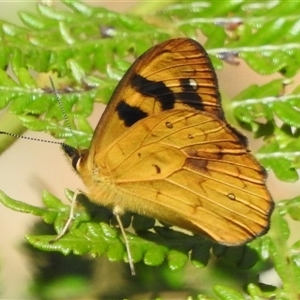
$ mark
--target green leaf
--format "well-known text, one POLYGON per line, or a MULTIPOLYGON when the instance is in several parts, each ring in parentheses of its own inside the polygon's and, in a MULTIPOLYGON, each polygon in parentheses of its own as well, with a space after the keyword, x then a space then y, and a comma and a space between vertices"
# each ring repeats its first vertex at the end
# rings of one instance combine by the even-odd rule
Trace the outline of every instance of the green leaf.
POLYGON ((296 170, 293 166, 293 162, 297 157, 297 153, 295 149, 291 151, 283 149, 280 149, 278 143, 275 139, 264 145, 259 151, 258 157, 262 164, 268 169, 272 169, 278 179, 289 182, 296 182, 299 178, 298 174, 296 170))
POLYGON ((288 103, 277 102, 272 105, 272 109, 273 109, 275 114, 286 124, 290 125, 291 126, 300 127, 299 115, 299 111, 298 111, 289 103, 288 103))
POLYGON ((0 191, 0 200, 2 204, 11 209, 15 211, 26 213, 30 213, 38 216, 42 216, 46 211, 46 209, 33 206, 20 201, 15 200, 9 197, 2 191, 0 191))
POLYGON ((246 299, 242 294, 233 289, 226 286, 220 285, 216 285, 214 288, 214 292, 221 298, 219 299, 226 300, 237 300, 246 299))
POLYGON ((283 214, 287 214, 296 221, 300 221, 300 198, 299 196, 294 198, 286 200, 282 200, 278 205, 279 210, 280 208, 280 213, 283 214))
POLYGON ((22 12, 18 14, 20 18, 25 25, 32 29, 36 29, 40 30, 48 27, 43 18, 39 16, 35 15, 31 13, 26 12, 22 12))
POLYGON ((175 270, 180 269, 185 266, 188 261, 188 256, 185 254, 177 250, 170 250, 167 257, 169 266, 171 270, 175 270))
POLYGON ((164 262, 167 252, 167 248, 163 246, 156 246, 147 250, 144 256, 144 263, 147 265, 152 266, 156 266, 160 265, 164 262))

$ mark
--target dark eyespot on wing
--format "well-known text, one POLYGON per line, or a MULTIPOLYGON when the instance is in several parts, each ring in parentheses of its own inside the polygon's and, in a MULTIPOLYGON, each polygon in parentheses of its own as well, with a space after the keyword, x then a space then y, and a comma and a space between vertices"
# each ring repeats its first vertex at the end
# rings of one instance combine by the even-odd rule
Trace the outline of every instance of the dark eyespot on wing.
POLYGON ((172 90, 166 86, 163 82, 159 81, 151 81, 138 74, 135 74, 132 79, 131 84, 132 86, 135 90, 143 95, 147 96, 151 96, 155 98, 160 104, 162 110, 166 110, 173 109, 174 107, 175 101, 176 99, 174 94, 172 90))
POLYGON ((126 127, 129 127, 136 123, 138 121, 148 116, 148 114, 139 108, 135 106, 131 106, 123 100, 121 100, 116 107, 116 112, 117 112, 120 119, 123 120, 126 127))
POLYGON ((173 128, 173 124, 170 122, 165 122, 166 127, 170 129, 172 129, 173 128))
POLYGON ((160 174, 161 172, 161 168, 157 165, 155 164, 153 165, 156 171, 156 174, 160 174))

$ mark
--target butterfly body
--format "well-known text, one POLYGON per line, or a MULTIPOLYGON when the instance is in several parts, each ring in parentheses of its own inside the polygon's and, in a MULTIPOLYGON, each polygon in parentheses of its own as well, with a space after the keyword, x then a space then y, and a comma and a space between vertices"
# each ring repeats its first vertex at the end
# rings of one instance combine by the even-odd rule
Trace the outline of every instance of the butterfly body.
POLYGON ((98 124, 89 151, 67 153, 73 158, 73 164, 89 190, 88 194, 92 201, 110 207, 119 214, 127 210, 159 219, 160 220, 206 236, 223 245, 240 245, 267 231, 273 203, 265 184, 265 171, 248 150, 246 138, 226 122, 221 106, 216 77, 206 52, 198 43, 190 39, 180 38, 162 43, 150 49, 138 59, 127 72, 113 94, 111 100, 98 124))

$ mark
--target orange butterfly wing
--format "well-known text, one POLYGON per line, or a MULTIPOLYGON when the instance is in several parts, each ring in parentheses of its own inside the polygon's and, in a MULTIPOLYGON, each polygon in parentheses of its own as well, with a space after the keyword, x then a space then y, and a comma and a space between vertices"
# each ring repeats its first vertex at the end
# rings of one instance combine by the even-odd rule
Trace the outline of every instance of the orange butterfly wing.
POLYGON ((201 233, 224 245, 238 245, 264 233, 269 227, 269 216, 272 209, 272 200, 265 186, 265 173, 260 165, 244 146, 240 142, 239 137, 223 121, 209 113, 192 110, 183 110, 173 109, 147 118, 136 123, 130 128, 104 151, 97 153, 95 157, 99 171, 89 183, 92 199, 101 199, 102 204, 147 215, 168 223, 196 232, 201 233))
POLYGON ((221 107, 216 75, 206 52, 202 46, 194 40, 186 38, 179 38, 166 41, 148 50, 134 62, 117 86, 105 111, 101 117, 95 131, 91 147, 97 152, 102 150, 112 142, 119 136, 129 127, 139 120, 153 114, 166 110, 177 108, 191 108, 210 112, 223 119, 223 111, 221 107))
POLYGON ((193 231, 203 233, 219 243, 227 245, 238 245, 264 233, 268 229, 273 203, 265 185, 265 171, 249 152, 246 138, 226 122, 221 108, 216 76, 208 56, 202 46, 190 39, 180 38, 167 41, 152 48, 137 59, 121 80, 96 128, 90 149, 80 152, 67 149, 67 153, 73 158, 73 164, 88 187, 92 201, 111 207, 118 211, 129 210, 150 216, 193 231))

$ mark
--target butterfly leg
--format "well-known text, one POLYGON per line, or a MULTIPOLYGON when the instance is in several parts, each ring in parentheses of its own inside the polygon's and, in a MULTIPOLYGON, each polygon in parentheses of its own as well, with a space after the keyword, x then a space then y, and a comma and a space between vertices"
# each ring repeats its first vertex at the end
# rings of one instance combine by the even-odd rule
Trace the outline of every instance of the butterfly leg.
POLYGON ((124 240, 127 253, 128 257, 128 262, 130 267, 131 273, 133 276, 136 275, 133 261, 131 253, 128 239, 122 223, 119 213, 118 214, 117 210, 113 210, 115 211, 113 212, 115 216, 122 233, 124 240))
POLYGON ((72 198, 71 204, 70 211, 68 219, 65 224, 61 231, 58 234, 55 238, 51 241, 52 243, 57 241, 62 237, 64 236, 74 218, 74 209, 76 204, 76 200, 78 195, 81 191, 78 189, 77 188, 72 198))

